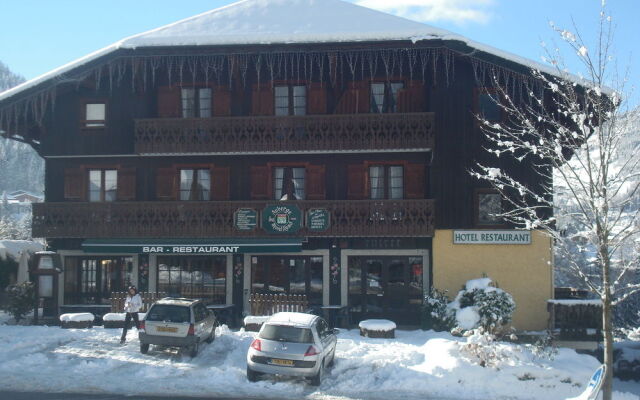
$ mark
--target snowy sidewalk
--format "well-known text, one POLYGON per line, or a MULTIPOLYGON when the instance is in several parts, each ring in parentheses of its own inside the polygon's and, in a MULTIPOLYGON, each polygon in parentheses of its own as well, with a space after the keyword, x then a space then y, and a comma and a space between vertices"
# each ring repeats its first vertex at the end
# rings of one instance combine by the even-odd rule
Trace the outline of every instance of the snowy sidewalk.
MULTIPOLYGON (((148 355, 140 354, 136 331, 130 332, 126 346, 118 345, 120 331, 115 329, 63 330, 56 327, 27 327, 0 325, 0 391, 41 391, 152 396, 167 396, 336 399, 340 398, 375 399, 470 399, 561 399, 579 394, 592 372, 599 366, 594 358, 562 348, 554 361, 536 359, 528 349, 505 344, 503 349, 509 358, 502 362, 499 370, 479 367, 464 359, 457 348, 460 340, 444 333, 396 331, 397 339, 362 339, 356 330, 340 333, 335 366, 329 370, 319 390, 300 381, 286 378, 269 378, 251 384, 245 378, 246 352, 255 334, 244 332, 231 332, 226 327, 218 328, 216 342, 203 347, 198 357, 192 359, 175 351, 150 351, 148 355)), ((617 393, 616 400, 640 399, 634 395, 617 393)))

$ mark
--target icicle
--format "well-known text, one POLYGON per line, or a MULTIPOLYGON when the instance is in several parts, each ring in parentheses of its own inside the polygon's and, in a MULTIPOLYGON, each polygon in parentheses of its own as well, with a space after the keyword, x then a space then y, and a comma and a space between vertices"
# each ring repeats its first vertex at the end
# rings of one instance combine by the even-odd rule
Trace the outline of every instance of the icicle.
POLYGON ((254 64, 254 65, 256 72, 258 86, 260 85, 261 81, 262 60, 262 55, 258 54, 255 59, 254 64))

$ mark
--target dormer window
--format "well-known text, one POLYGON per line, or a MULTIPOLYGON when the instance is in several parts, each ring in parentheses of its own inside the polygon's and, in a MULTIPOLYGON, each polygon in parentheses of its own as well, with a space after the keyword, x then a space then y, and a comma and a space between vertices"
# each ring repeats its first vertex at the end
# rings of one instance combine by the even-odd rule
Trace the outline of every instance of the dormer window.
POLYGON ((212 88, 182 88, 181 93, 182 114, 183 118, 212 118, 212 88))
POLYGON ((102 102, 86 102, 84 109, 84 126, 87 128, 104 128, 106 125, 106 103, 102 102))

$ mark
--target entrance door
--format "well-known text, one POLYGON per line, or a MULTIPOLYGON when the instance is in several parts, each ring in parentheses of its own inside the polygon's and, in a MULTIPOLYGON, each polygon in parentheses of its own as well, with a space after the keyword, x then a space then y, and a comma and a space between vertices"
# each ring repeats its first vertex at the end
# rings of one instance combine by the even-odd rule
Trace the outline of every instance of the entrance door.
POLYGON ((65 304, 108 304, 112 292, 124 292, 131 283, 133 271, 133 259, 129 257, 65 257, 65 304))
POLYGON ((422 257, 386 257, 349 257, 348 273, 349 281, 349 308, 355 321, 374 318, 380 318, 389 319, 397 323, 406 324, 418 324, 420 320, 420 308, 422 304, 423 288, 423 280, 422 257))

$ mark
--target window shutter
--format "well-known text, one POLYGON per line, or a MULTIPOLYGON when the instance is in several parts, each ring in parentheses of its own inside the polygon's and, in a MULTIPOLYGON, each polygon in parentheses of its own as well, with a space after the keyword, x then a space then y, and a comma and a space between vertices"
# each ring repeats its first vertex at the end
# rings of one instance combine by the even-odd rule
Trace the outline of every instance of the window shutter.
POLYGON ((254 85, 252 96, 252 114, 258 116, 265 116, 274 115, 274 93, 271 84, 262 84, 260 85, 254 85))
POLYGON ((131 201, 136 199, 136 168, 120 168, 117 173, 117 197, 119 201, 131 201))
POLYGON ((251 166, 251 195, 252 199, 269 199, 271 184, 270 174, 269 167, 265 166, 251 166))
POLYGON ((307 97, 308 109, 309 114, 327 114, 327 90, 322 83, 313 83, 310 84, 307 97))
POLYGON ((370 112, 370 92, 369 83, 366 81, 359 81, 357 82, 350 82, 347 89, 340 98, 336 107, 336 114, 345 114, 368 113, 370 112))
POLYGON ((425 98, 424 85, 422 81, 410 81, 408 87, 399 91, 398 94, 398 112, 404 113, 417 112, 424 112, 425 108, 425 98))
POLYGON ((64 196, 65 200, 77 201, 81 201, 85 199, 85 190, 86 186, 84 169, 79 168, 70 168, 64 170, 64 196))
POLYGON ((407 199, 421 199, 425 198, 425 164, 412 164, 410 163, 406 165, 405 178, 405 194, 407 199))
POLYGON ((347 195, 348 199, 353 200, 359 200, 367 198, 365 191, 366 187, 365 182, 366 177, 365 172, 365 168, 364 164, 359 164, 355 165, 348 165, 348 182, 347 195))
POLYGON ((213 116, 231 116, 231 92, 227 86, 217 86, 213 91, 213 116))
POLYGON ((169 201, 175 199, 176 190, 175 190, 177 175, 175 168, 158 168, 156 172, 156 196, 158 200, 169 201))
POLYGON ((324 165, 309 165, 306 169, 306 191, 308 200, 324 200, 326 197, 326 170, 324 165))
POLYGON ((220 201, 229 200, 230 196, 230 168, 226 167, 212 167, 211 170, 212 199, 212 200, 216 201, 220 201))
POLYGON ((157 113, 159 118, 178 118, 182 116, 181 107, 181 93, 180 88, 173 86, 168 87, 161 87, 158 89, 157 104, 157 113))

